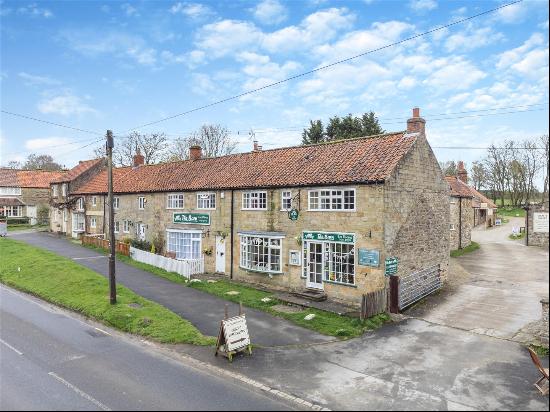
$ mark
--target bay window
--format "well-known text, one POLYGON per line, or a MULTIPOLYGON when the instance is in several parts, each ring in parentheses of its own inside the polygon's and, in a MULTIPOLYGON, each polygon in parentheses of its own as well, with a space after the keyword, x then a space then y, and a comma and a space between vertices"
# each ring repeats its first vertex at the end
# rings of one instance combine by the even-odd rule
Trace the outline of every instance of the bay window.
POLYGON ((76 232, 84 232, 85 230, 85 215, 82 213, 77 213, 73 215, 73 231, 76 232))
POLYGON ((278 273, 282 272, 281 265, 282 236, 277 237, 258 235, 240 234, 240 266, 245 269, 266 272, 271 272, 278 273))

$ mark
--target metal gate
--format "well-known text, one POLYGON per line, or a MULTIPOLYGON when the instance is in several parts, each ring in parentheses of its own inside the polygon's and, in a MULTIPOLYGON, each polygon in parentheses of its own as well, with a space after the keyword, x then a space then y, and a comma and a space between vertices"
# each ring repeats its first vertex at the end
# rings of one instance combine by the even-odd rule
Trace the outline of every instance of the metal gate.
POLYGON ((436 265, 431 267, 430 267, 408 275, 399 277, 399 309, 402 310, 416 302, 441 288, 440 265, 436 265))

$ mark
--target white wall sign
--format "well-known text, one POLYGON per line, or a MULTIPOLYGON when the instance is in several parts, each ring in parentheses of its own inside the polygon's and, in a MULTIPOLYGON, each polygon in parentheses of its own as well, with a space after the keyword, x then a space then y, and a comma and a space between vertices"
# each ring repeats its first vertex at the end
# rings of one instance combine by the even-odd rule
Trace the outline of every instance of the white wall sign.
POLYGON ((289 253, 289 264, 295 266, 301 266, 301 252, 297 250, 290 250, 289 253))
POLYGON ((537 212, 533 214, 533 232, 549 233, 549 213, 543 213, 537 212))
POLYGON ((247 326, 245 315, 243 315, 230 318, 222 321, 223 325, 223 331, 225 338, 226 352, 236 351, 246 347, 250 344, 250 339, 248 331, 247 326))

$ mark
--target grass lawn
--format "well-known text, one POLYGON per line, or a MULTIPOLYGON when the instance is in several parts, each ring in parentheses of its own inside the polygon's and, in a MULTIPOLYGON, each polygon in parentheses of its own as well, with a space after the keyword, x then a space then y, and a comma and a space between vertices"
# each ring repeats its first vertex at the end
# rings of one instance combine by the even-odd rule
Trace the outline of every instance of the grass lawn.
POLYGON ((548 357, 549 355, 549 348, 544 347, 542 346, 534 345, 530 345, 529 347, 536 352, 539 357, 548 357))
POLYGON ((521 217, 525 217, 525 210, 521 208, 518 208, 510 206, 504 206, 506 207, 502 207, 498 208, 497 215, 498 216, 517 217, 515 216, 521 217))
POLYGON ((141 297, 121 285, 117 287, 117 305, 109 305, 109 288, 107 279, 96 273, 66 258, 16 240, 1 238, 0 243, 2 254, 0 261, 0 282, 25 292, 30 293, 52 303, 75 311, 123 331, 147 337, 163 343, 188 343, 200 345, 215 344, 215 338, 204 336, 190 323, 164 307, 141 297))
POLYGON ((527 233, 523 232, 517 235, 511 234, 507 237, 512 240, 516 240, 525 238, 526 234, 527 233))
POLYGON ((467 247, 460 249, 454 250, 450 252, 451 257, 458 257, 474 251, 479 249, 480 245, 477 243, 472 241, 467 247))
POLYGON ((21 224, 8 224, 8 232, 31 229, 41 230, 42 229, 46 229, 49 227, 46 225, 41 225, 21 224))
MULTIPOLYGON (((274 297, 272 293, 263 291, 244 285, 226 280, 219 280, 214 283, 204 282, 188 282, 179 274, 172 272, 168 272, 160 268, 136 261, 125 255, 117 254, 117 260, 177 283, 181 283, 236 303, 242 302, 243 306, 253 308, 267 312, 275 316, 284 318, 303 327, 313 330, 326 335, 344 338, 361 336, 365 331, 375 329, 389 321, 389 315, 385 314, 378 315, 364 321, 353 318, 315 309, 308 309, 298 313, 284 313, 275 310, 271 307, 283 303, 274 297), (316 314, 313 319, 308 321, 303 318, 309 314, 316 314), (240 293, 233 295, 226 293, 231 291, 240 293), (269 298, 270 302, 261 302, 265 298, 269 298)), ((106 250, 88 245, 84 246, 102 253, 107 253, 106 250)))

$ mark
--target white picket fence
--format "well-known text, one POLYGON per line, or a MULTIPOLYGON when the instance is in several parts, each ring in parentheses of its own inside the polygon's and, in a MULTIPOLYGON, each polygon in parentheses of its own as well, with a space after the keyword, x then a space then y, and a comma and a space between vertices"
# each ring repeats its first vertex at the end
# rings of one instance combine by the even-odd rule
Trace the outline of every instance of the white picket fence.
POLYGON ((192 259, 178 260, 151 253, 132 247, 130 247, 130 257, 137 261, 161 268, 167 271, 175 272, 189 279, 190 279, 191 275, 204 273, 204 259, 192 259))

